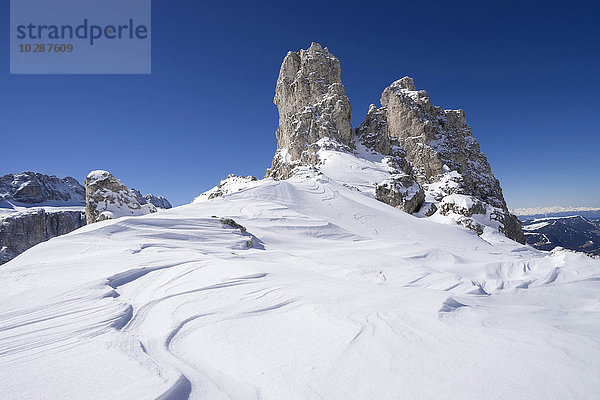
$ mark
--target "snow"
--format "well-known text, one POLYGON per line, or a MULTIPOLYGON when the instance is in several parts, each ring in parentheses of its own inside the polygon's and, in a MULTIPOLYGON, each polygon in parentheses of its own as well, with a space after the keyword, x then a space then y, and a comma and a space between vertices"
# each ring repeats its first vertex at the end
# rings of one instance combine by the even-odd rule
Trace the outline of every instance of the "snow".
POLYGON ((450 171, 448 166, 444 165, 443 168, 445 173, 441 176, 439 181, 425 185, 426 201, 431 202, 437 202, 436 199, 441 198, 457 190, 460 186, 459 182, 462 180, 461 174, 456 171, 450 171))
POLYGON ((522 229, 528 231, 534 231, 545 227, 546 226, 551 225, 551 222, 545 221, 544 222, 532 223, 533 224, 523 225, 522 229))
POLYGON ((149 214, 157 211, 156 207, 152 204, 140 204, 134 193, 130 191, 115 192, 108 189, 102 189, 102 195, 104 196, 104 200, 98 202, 96 208, 100 213, 101 216, 110 219, 114 219, 129 216, 139 216, 149 214))
POLYGON ((319 170, 331 179, 339 183, 374 197, 376 183, 382 182, 390 177, 392 169, 388 164, 385 157, 378 153, 370 152, 361 144, 357 142, 356 146, 359 157, 343 152, 328 150, 319 150, 318 156, 323 164, 319 166, 319 170))
MULTIPOLYGON (((585 220, 584 218, 578 215, 565 215, 567 216, 552 217, 536 218, 529 221, 532 222, 539 222, 560 220, 567 219, 578 219, 585 220)), ((527 225, 530 226, 532 225, 527 225)))
POLYGON ((39 212, 39 210, 43 210, 48 213, 66 211, 77 211, 84 212, 86 207, 77 201, 49 201, 41 203, 31 204, 17 202, 11 199, 12 200, 0 200, 0 222, 7 217, 13 217, 22 214, 39 212))
POLYGON ((232 174, 230 174, 227 178, 221 181, 218 185, 211 189, 203 193, 199 196, 194 199, 194 203, 195 202, 207 200, 220 195, 228 194, 237 192, 245 189, 254 184, 252 183, 257 181, 255 177, 249 176, 245 177, 232 174))
POLYGON ((581 207, 559 206, 553 206, 549 207, 544 207, 524 208, 514 209, 510 211, 517 216, 528 216, 537 215, 552 214, 570 212, 600 211, 600 208, 590 207, 581 207))
POLYGON ((86 180, 87 180, 89 185, 96 183, 98 180, 102 180, 107 178, 110 174, 108 171, 102 170, 93 170, 87 175, 86 180))
POLYGON ((285 182, 268 179, 247 183, 221 196, 153 214, 99 222, 35 246, 0 268, 0 398, 239 399, 532 399, 597 398, 600 393, 600 261, 578 254, 559 251, 546 253, 512 242, 489 226, 481 237, 462 227, 417 218, 373 199, 368 192, 380 175, 389 174, 382 160, 343 161, 341 153, 323 151, 322 174, 306 169, 285 182), (247 233, 221 222, 220 217, 232 218, 247 229, 247 233))
POLYGON ((476 200, 471 196, 459 194, 450 194, 452 195, 445 196, 439 204, 454 204, 458 207, 465 210, 469 210, 476 204, 476 200))

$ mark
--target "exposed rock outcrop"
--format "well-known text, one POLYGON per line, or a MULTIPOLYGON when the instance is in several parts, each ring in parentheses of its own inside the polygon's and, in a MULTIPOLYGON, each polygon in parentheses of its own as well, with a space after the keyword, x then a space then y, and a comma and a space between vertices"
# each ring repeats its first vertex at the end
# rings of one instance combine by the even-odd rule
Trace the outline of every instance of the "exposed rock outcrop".
POLYGON ((85 188, 75 179, 70 177, 60 178, 54 176, 31 172, 23 172, 18 174, 8 174, 0 177, 0 264, 7 262, 33 246, 56 236, 65 234, 85 225, 84 207, 85 201, 85 188))
POLYGON ((414 178, 412 174, 412 169, 410 165, 401 155, 400 151, 397 151, 394 156, 388 156, 382 160, 387 163, 390 168, 390 176, 381 182, 375 185, 375 198, 394 207, 398 208, 408 213, 412 213, 419 210, 425 199, 424 191, 414 178))
POLYGON ((298 52, 288 52, 282 64, 277 82, 274 101, 279 111, 279 127, 276 133, 277 139, 277 150, 271 168, 267 172, 267 176, 283 180, 290 176, 295 166, 302 165, 318 165, 319 161, 316 152, 323 147, 351 150, 355 143, 351 125, 351 107, 341 80, 341 69, 339 60, 329 52, 327 48, 323 49, 320 44, 312 43, 309 49, 298 52), (320 141, 326 137, 327 141, 320 141))
POLYGON ((518 219, 508 211, 499 181, 495 178, 485 155, 481 152, 478 142, 473 136, 463 110, 448 110, 432 105, 426 90, 417 90, 411 77, 405 77, 393 83, 383 91, 380 109, 371 104, 366 119, 357 129, 357 138, 366 146, 386 154, 397 145, 404 151, 404 156, 412 168, 412 175, 424 190, 426 207, 422 215, 429 216, 435 212, 432 207, 436 208, 441 215, 447 216, 451 214, 458 216, 456 222, 471 229, 479 234, 483 232, 482 224, 471 218, 474 214, 486 215, 487 219, 498 223, 498 229, 508 237, 524 244, 524 238, 518 219), (473 208, 465 208, 457 204, 465 201, 454 195, 462 195, 468 198, 473 208))
POLYGON ((46 211, 43 209, 34 209, 29 212, 17 213, 0 219, 0 264, 7 262, 21 253, 37 244, 58 236, 68 233, 85 225, 85 220, 84 213, 80 211, 46 211))
POLYGON ((396 138, 390 136, 388 130, 387 119, 385 109, 378 109, 375 105, 371 104, 368 111, 365 121, 358 126, 356 130, 356 135, 361 144, 368 148, 384 155, 390 155, 393 151, 395 146, 400 149, 399 144, 396 138))
POLYGON ((55 176, 36 173, 28 171, 17 174, 8 174, 0 177, 0 200, 10 200, 21 203, 28 204, 37 204, 47 202, 60 202, 79 203, 83 204, 85 201, 85 189, 77 180, 71 177, 59 178, 55 176))
POLYGON ((93 171, 87 176, 85 181, 86 197, 86 208, 85 210, 87 225, 95 222, 127 216, 132 216, 143 215, 156 212, 156 207, 152 204, 141 204, 137 194, 133 191, 128 189, 122 182, 106 171, 99 170, 93 171))
POLYGON ((466 116, 463 110, 444 110, 443 108, 431 105, 427 92, 423 90, 416 91, 412 78, 405 77, 393 83, 384 90, 381 99, 382 109, 379 111, 385 114, 387 122, 387 131, 390 136, 398 139, 400 145, 406 152, 406 158, 413 165, 415 176, 422 185, 440 181, 441 176, 450 171, 457 171, 461 176, 461 192, 472 195, 495 207, 507 209, 498 180, 494 177, 486 157, 480 150, 479 144, 473 136, 470 128, 466 121, 466 116))
MULTIPOLYGON (((332 150, 368 159, 368 163, 350 161, 351 167, 340 167, 354 171, 372 168, 377 181, 369 192, 380 201, 421 217, 441 215, 482 235, 485 225, 497 229, 511 239, 525 243, 519 220, 508 211, 499 181, 493 175, 489 164, 472 133, 463 110, 448 110, 432 105, 426 91, 416 89, 412 78, 406 77, 396 81, 383 91, 380 108, 370 105, 365 121, 353 133, 350 122, 351 108, 341 80, 340 60, 314 42, 308 50, 288 53, 282 64, 277 82, 274 102, 279 109, 279 127, 277 131, 277 150, 266 176, 278 179, 289 179, 300 167, 308 166, 321 172, 332 150), (390 174, 382 179, 382 172, 390 174)), ((331 170, 338 181, 348 176, 331 170)), ((219 187, 207 196, 218 196, 222 191, 219 187)), ((340 171, 339 156, 336 169, 340 171)))

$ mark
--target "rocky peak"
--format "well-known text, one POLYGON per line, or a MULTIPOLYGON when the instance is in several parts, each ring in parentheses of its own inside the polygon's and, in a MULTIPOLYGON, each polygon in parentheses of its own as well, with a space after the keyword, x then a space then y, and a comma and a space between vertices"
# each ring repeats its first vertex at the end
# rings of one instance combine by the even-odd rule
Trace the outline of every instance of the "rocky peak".
POLYGON ((464 194, 472 195, 496 207, 506 210, 506 206, 498 180, 493 175, 489 164, 472 133, 463 110, 447 110, 430 104, 429 98, 425 91, 415 91, 412 79, 405 77, 386 88, 382 94, 381 101, 387 120, 387 134, 398 139, 399 144, 406 152, 406 158, 413 166, 417 180, 423 185, 438 182, 449 171, 456 171, 461 175, 460 186, 464 194))
POLYGON ((383 104, 388 102, 390 96, 394 95, 405 99, 409 103, 414 103, 413 106, 422 105, 425 107, 430 106, 430 100, 426 90, 416 90, 414 82, 411 77, 406 76, 392 83, 389 87, 385 89, 382 95, 381 102, 383 104))
POLYGON ((85 201, 85 189, 77 180, 71 177, 59 178, 53 175, 46 175, 29 171, 16 174, 8 174, 0 177, 0 200, 7 200, 27 204, 38 204, 48 202, 67 202, 75 204, 83 204, 85 201))
POLYGON ((413 79, 410 77, 406 76, 392 83, 390 86, 392 88, 396 87, 410 91, 416 91, 415 85, 413 79))
POLYGON ((483 230, 481 223, 476 220, 487 220, 511 239, 524 243, 524 239, 518 219, 508 211, 499 181, 494 177, 486 157, 481 151, 479 145, 466 121, 466 116, 464 110, 448 110, 432 105, 426 90, 416 90, 412 77, 405 77, 394 82, 383 91, 381 98, 382 108, 370 107, 366 119, 357 129, 357 135, 363 144, 384 153, 388 150, 388 141, 394 141, 403 150, 403 155, 412 168, 412 175, 425 191, 424 215, 432 215, 436 211, 481 234, 483 230), (463 201, 479 205, 474 209, 457 205, 463 201))
POLYGON ((284 179, 290 176, 294 167, 301 165, 318 165, 319 161, 316 152, 323 147, 332 147, 342 149, 354 149, 354 138, 351 125, 351 107, 341 80, 341 69, 339 60, 318 43, 312 43, 309 49, 296 52, 288 52, 282 64, 277 82, 274 102, 279 112, 279 127, 276 133, 277 139, 277 151, 273 160, 273 165, 266 175, 278 179, 284 179))
POLYGON ((152 204, 141 204, 136 192, 127 188, 122 182, 107 171, 98 170, 90 172, 86 178, 85 182, 86 196, 86 220, 88 224, 104 220, 118 218, 124 216, 132 216, 143 215, 156 212, 156 207, 152 204))
POLYGON ((493 175, 489 164, 472 133, 463 110, 448 110, 432 105, 426 90, 418 90, 412 78, 406 76, 394 82, 382 92, 381 107, 370 105, 365 121, 353 132, 350 122, 351 108, 341 80, 341 69, 339 60, 319 44, 313 42, 308 49, 287 53, 280 70, 274 100, 279 112, 279 127, 277 131, 277 150, 267 176, 277 179, 288 179, 298 167, 307 166, 323 171, 330 150, 367 158, 371 168, 389 173, 382 181, 380 173, 370 193, 377 199, 406 212, 428 217, 436 214, 483 235, 485 225, 496 228, 512 239, 525 243, 519 220, 508 211, 499 182, 493 175))

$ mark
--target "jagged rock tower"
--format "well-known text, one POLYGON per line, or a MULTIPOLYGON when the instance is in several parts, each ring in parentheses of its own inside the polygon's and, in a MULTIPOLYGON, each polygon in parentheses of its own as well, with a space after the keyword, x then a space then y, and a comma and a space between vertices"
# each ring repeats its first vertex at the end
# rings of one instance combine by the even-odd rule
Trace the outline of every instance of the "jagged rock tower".
POLYGON ((425 191, 427 212, 432 214, 438 207, 441 214, 455 213, 466 217, 456 221, 478 232, 483 228, 471 218, 475 214, 489 214, 489 218, 501 224, 498 228, 510 238, 524 244, 524 238, 519 220, 509 212, 498 180, 494 177, 487 159, 473 135, 463 110, 445 110, 440 107, 431 105, 427 91, 416 89, 412 78, 406 77, 394 82, 384 90, 381 99, 382 108, 371 105, 365 121, 357 129, 357 135, 364 144, 375 142, 379 151, 385 154, 386 146, 390 139, 396 139, 398 144, 405 152, 405 157, 413 169, 413 175, 425 191), (482 202, 492 207, 489 211, 482 202), (470 196, 468 198, 450 195, 470 196), (471 205, 465 207, 465 202, 471 205))
POLYGON ((321 160, 318 153, 322 149, 342 151, 356 154, 357 142, 372 153, 380 155, 390 174, 384 181, 375 183, 373 193, 377 199, 407 212, 427 217, 437 213, 480 234, 489 226, 496 228, 513 240, 525 243, 519 220, 508 211, 499 182, 492 173, 489 163, 472 134, 463 110, 448 110, 432 105, 426 92, 415 88, 412 78, 405 77, 393 83, 382 92, 380 109, 371 104, 364 122, 353 132, 351 125, 351 108, 341 81, 341 69, 339 60, 319 44, 313 42, 309 49, 287 53, 280 70, 274 101, 279 111, 279 127, 277 131, 277 150, 266 176, 278 179, 286 179, 293 175, 296 168, 302 166, 319 167, 321 160))
POLYGON ((279 127, 276 133, 277 139, 277 150, 271 167, 267 172, 267 176, 282 179, 288 178, 293 168, 299 165, 316 165, 318 161, 315 155, 320 148, 335 148, 348 151, 354 148, 354 137, 351 125, 351 107, 341 80, 341 68, 339 60, 329 52, 327 48, 323 49, 319 43, 312 43, 309 49, 298 52, 288 52, 282 64, 277 82, 274 102, 279 110, 279 127))

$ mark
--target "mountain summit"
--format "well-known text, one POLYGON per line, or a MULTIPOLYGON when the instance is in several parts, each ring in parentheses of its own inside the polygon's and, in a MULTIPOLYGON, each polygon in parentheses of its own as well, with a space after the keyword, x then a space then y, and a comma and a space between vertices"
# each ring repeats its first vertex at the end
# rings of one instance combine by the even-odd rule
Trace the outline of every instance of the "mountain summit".
MULTIPOLYGON (((486 226, 497 229, 513 240, 524 244, 524 237, 519 220, 509 212, 499 182, 492 173, 491 168, 468 124, 464 110, 448 110, 432 105, 426 90, 417 90, 412 78, 405 77, 394 82, 382 92, 381 107, 370 106, 365 120, 354 131, 351 126, 351 107, 341 80, 341 67, 338 59, 318 43, 312 43, 309 49, 296 52, 288 52, 282 64, 277 82, 274 101, 279 111, 279 127, 276 133, 277 150, 266 176, 276 179, 288 179, 304 167, 311 167, 327 175, 327 164, 340 157, 331 152, 344 153, 363 160, 346 159, 345 163, 370 162, 373 175, 372 186, 357 190, 373 194, 380 201, 422 217, 442 217, 482 234, 486 226)), ((369 169, 362 165, 362 173, 369 169)), ((347 179, 341 183, 351 184, 347 179)))

